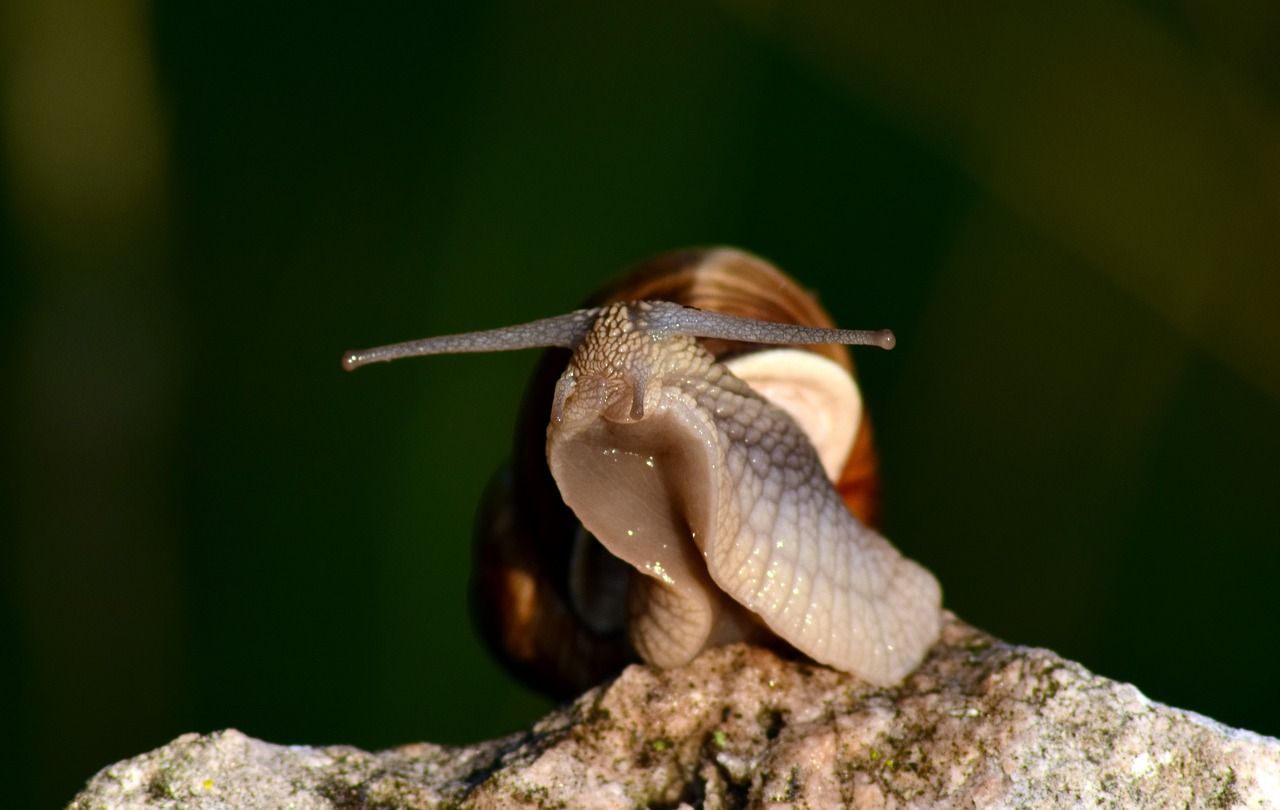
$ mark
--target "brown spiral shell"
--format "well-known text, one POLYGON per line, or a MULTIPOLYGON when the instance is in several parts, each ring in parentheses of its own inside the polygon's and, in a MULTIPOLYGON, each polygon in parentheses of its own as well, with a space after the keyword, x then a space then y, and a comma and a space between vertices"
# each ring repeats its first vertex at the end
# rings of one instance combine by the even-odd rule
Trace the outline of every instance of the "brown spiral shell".
MULTIPOLYGON (((477 624, 496 655, 524 682, 557 698, 574 695, 610 676, 635 659, 624 628, 597 629, 574 609, 570 593, 571 558, 580 528, 572 511, 563 503, 546 463, 546 435, 554 386, 570 357, 568 350, 556 349, 545 351, 525 392, 511 460, 495 477, 482 500, 476 520, 473 601, 477 624)), ((621 301, 655 299, 767 321, 831 327, 836 324, 811 294, 768 262, 733 248, 708 248, 670 252, 635 267, 584 301, 586 307, 621 301)), ((836 485, 851 513, 873 528, 879 520, 879 485, 872 429, 864 411, 850 456, 836 485)), ((757 345, 717 339, 703 339, 702 344, 720 360, 758 349, 757 345)), ((853 373, 848 349, 836 344, 797 347, 823 355, 853 373)))

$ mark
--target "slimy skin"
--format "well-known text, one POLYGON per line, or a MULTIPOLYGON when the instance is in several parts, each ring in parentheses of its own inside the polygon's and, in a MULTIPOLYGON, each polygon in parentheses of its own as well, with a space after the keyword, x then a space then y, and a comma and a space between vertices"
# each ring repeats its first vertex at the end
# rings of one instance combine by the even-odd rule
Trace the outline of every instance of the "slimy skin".
POLYGON ((589 532, 644 577, 631 583, 629 635, 633 646, 646 661, 666 668, 687 663, 706 647, 759 636, 755 620, 811 658, 883 686, 898 682, 918 664, 939 633, 941 592, 935 577, 854 518, 833 487, 809 439, 788 414, 768 402, 689 337, 653 327, 655 303, 643 302, 606 307, 583 339, 558 384, 547 446, 549 465, 563 497, 589 532))
POLYGON ((559 346, 574 352, 556 386, 547 433, 547 461, 562 496, 586 530, 633 570, 626 596, 626 625, 631 644, 643 660, 660 667, 682 666, 708 646, 775 635, 815 660, 881 685, 897 684, 917 666, 940 632, 941 592, 936 578, 854 517, 831 482, 828 470, 841 468, 855 429, 820 411, 832 402, 853 402, 845 392, 826 390, 841 379, 806 362, 783 362, 759 373, 789 393, 783 407, 768 400, 703 348, 695 337, 788 345, 831 343, 894 346, 892 332, 859 332, 766 322, 684 307, 665 301, 632 301, 583 310, 510 328, 429 339, 343 355, 346 369, 412 355, 559 346), (785 379, 788 366, 797 368, 795 381, 785 379))

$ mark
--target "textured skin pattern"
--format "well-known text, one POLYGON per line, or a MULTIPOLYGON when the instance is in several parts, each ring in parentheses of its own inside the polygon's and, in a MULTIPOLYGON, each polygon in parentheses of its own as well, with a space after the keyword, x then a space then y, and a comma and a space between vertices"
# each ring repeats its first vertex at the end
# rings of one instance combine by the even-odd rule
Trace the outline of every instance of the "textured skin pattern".
MULTIPOLYGON (((930 573, 902 555, 881 536, 858 523, 826 477, 811 445, 796 424, 717 362, 690 337, 653 330, 646 316, 661 304, 642 303, 607 307, 587 334, 558 385, 547 451, 563 494, 588 529, 648 578, 631 595, 632 641, 643 658, 662 667, 684 663, 707 646, 741 638, 749 631, 735 615, 720 608, 722 595, 704 590, 712 585, 752 612, 779 637, 814 659, 880 684, 896 683, 917 665, 940 631, 940 588, 930 573), (600 481, 594 467, 584 478, 570 478, 559 465, 568 441, 595 442, 586 457, 612 453, 636 457, 626 446, 627 430, 646 437, 643 446, 673 447, 648 466, 678 480, 683 492, 670 505, 673 543, 696 543, 706 572, 690 567, 687 552, 667 562, 660 551, 631 551, 628 526, 613 525, 600 505, 587 506, 585 489, 600 481)), ((664 494, 639 464, 616 469, 635 478, 611 496, 617 501, 639 491, 656 504, 664 494)))
POLYGON ((647 662, 659 667, 670 668, 686 664, 690 657, 707 646, 713 621, 712 604, 717 595, 706 590, 673 587, 652 576, 638 576, 633 579, 630 591, 631 602, 630 634, 637 653, 647 662))
POLYGON ((824 475, 814 451, 792 419, 762 399, 718 364, 703 380, 685 380, 679 385, 681 398, 692 403, 713 422, 726 456, 719 472, 721 496, 716 532, 703 545, 711 578, 740 603, 759 615, 776 634, 815 659, 881 684, 896 683, 917 665, 940 631, 941 591, 934 577, 917 563, 902 556, 884 537, 858 523, 824 475))

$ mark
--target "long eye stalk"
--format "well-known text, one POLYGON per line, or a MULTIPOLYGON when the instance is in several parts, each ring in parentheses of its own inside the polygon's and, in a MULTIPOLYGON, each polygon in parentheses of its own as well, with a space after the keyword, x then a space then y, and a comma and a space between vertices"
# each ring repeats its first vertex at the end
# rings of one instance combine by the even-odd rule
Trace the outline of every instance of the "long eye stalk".
MULTIPOLYGON (((780 345, 833 344, 877 346, 886 349, 893 349, 897 340, 890 330, 842 330, 769 322, 687 307, 663 301, 641 301, 613 306, 634 308, 639 326, 660 333, 780 345)), ((594 308, 504 328, 435 337, 344 353, 342 363, 345 370, 352 371, 364 365, 415 356, 438 354, 501 351, 553 347, 576 348, 604 309, 594 308)))
POLYGON ((518 325, 482 331, 434 337, 363 350, 352 350, 344 353, 342 363, 345 370, 352 371, 364 365, 377 362, 386 362, 407 357, 440 354, 501 351, 553 347, 576 348, 592 323, 600 313, 600 309, 588 309, 518 325))
POLYGON ((693 337, 724 339, 765 344, 788 345, 831 344, 876 346, 888 350, 896 346, 896 339, 891 330, 846 330, 764 321, 717 312, 683 307, 665 302, 651 302, 654 309, 645 315, 652 328, 693 337))

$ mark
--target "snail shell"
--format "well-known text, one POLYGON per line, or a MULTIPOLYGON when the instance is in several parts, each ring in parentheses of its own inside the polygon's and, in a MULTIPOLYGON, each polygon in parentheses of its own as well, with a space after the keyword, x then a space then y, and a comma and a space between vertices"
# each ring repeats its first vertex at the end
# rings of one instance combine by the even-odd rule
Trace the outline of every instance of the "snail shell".
POLYGON ((477 515, 474 600, 479 626, 497 653, 527 682, 556 696, 573 694, 611 675, 636 656, 664 668, 685 663, 707 646, 738 640, 791 645, 815 659, 881 684, 894 684, 914 668, 940 632, 940 589, 932 576, 865 525, 877 522, 878 492, 874 446, 846 349, 833 341, 893 344, 889 333, 824 333, 803 328, 832 329, 831 319, 807 293, 769 264, 739 251, 724 248, 670 253, 641 266, 588 301, 592 308, 520 327, 441 338, 348 355, 348 367, 409 354, 557 345, 543 357, 527 390, 511 463, 492 481, 477 515), (761 349, 760 342, 814 346, 761 349))

